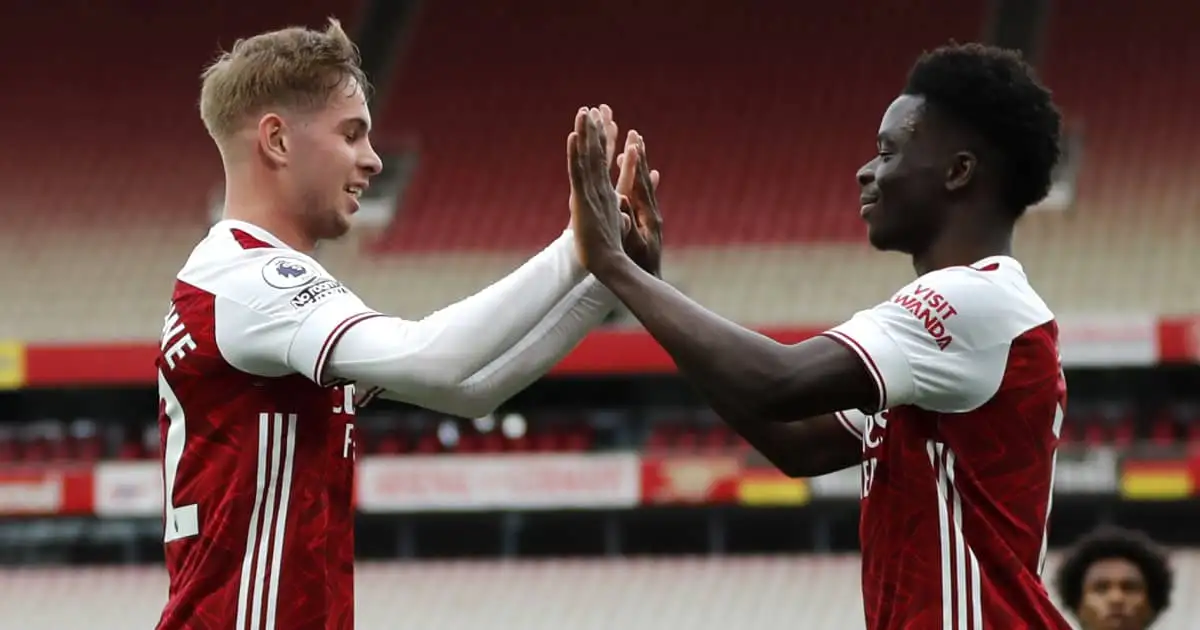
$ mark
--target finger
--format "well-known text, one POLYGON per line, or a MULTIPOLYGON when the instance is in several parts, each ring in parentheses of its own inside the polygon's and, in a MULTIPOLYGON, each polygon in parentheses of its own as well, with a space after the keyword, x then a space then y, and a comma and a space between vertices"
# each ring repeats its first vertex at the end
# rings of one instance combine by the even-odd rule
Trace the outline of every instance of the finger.
POLYGON ((638 154, 635 146, 627 142, 625 150, 618 159, 619 171, 616 187, 618 194, 628 196, 633 194, 633 189, 635 181, 638 158, 638 154))
POLYGON ((567 162, 570 185, 572 190, 572 194, 576 194, 580 191, 583 184, 582 163, 579 153, 580 142, 579 141, 579 136, 575 131, 569 134, 567 142, 567 162))
POLYGON ((627 135, 624 151, 618 158, 619 175, 616 189, 620 194, 627 195, 631 195, 634 182, 634 172, 632 168, 634 164, 630 162, 629 156, 637 153, 630 150, 636 148, 636 132, 631 130, 627 135), (628 172, 624 169, 630 167, 628 172))
POLYGON ((585 143, 585 149, 588 160, 593 168, 603 168, 605 164, 605 136, 600 111, 595 108, 591 108, 586 124, 585 143))
POLYGON ((637 140, 637 145, 638 165, 637 174, 639 181, 644 193, 651 196, 657 187, 658 171, 652 171, 649 167, 649 162, 646 152, 645 139, 638 135, 637 140))
POLYGON ((643 183, 649 183, 649 165, 648 157, 646 153, 646 146, 643 137, 637 133, 635 143, 637 152, 639 157, 638 161, 639 165, 638 174, 646 181, 643 183))
POLYGON ((614 115, 612 109, 606 104, 602 104, 599 109, 601 114, 601 118, 606 139, 605 145, 606 165, 611 169, 612 162, 616 154, 616 139, 618 131, 618 127, 614 119, 614 115))
POLYGON ((569 174, 572 178, 573 187, 575 183, 575 164, 578 160, 579 148, 579 140, 587 110, 586 108, 580 108, 576 113, 574 121, 574 130, 568 135, 567 142, 568 170, 569 174))
POLYGON ((656 185, 652 176, 645 153, 645 143, 643 138, 635 132, 630 133, 634 137, 635 161, 636 169, 635 173, 637 194, 642 202, 636 205, 638 224, 655 228, 661 224, 661 220, 654 195, 656 185))
POLYGON ((578 110, 575 118, 574 131, 582 137, 586 129, 586 125, 588 116, 588 109, 585 107, 578 110))

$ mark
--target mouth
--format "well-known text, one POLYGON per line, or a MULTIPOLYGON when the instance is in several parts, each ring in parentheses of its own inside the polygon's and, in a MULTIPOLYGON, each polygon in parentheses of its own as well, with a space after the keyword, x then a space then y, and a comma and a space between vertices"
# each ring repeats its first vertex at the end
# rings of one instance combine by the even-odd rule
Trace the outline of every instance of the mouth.
POLYGON ((367 188, 367 184, 363 183, 364 184, 354 184, 348 185, 342 190, 351 197, 353 207, 352 212, 357 210, 359 207, 359 201, 367 188))
POLYGON ((880 194, 876 191, 864 192, 860 194, 860 216, 864 218, 875 208, 880 200, 880 194))

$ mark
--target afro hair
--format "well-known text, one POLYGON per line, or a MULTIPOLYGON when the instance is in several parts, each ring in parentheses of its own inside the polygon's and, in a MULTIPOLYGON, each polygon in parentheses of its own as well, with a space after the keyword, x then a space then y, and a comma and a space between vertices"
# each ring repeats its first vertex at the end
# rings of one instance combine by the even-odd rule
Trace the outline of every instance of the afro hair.
POLYGON ((1045 198, 1051 187, 1053 171, 1060 157, 1061 116, 1047 89, 1038 82, 1035 72, 1023 59, 1020 52, 975 43, 961 44, 952 43, 921 55, 910 71, 904 93, 922 97, 938 111, 973 130, 1001 154, 1003 161, 1002 201, 1018 218, 1030 206, 1045 198))
POLYGON ((1068 553, 1058 570, 1056 584, 1062 601, 1071 611, 1077 611, 1082 601, 1085 574, 1091 565, 1104 560, 1123 559, 1135 564, 1145 581, 1149 603, 1156 617, 1169 606, 1173 577, 1165 552, 1149 538, 1140 532, 1113 527, 1107 527, 1095 531, 1080 539, 1068 553))

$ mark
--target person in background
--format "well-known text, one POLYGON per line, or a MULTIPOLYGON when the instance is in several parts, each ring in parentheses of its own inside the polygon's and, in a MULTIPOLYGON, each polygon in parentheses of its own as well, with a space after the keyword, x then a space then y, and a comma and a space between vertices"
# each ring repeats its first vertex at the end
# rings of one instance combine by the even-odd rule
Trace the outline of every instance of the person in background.
POLYGON ((1079 622, 1083 630, 1147 630, 1169 606, 1173 582, 1173 575, 1165 552, 1141 532, 1112 527, 1095 530, 1079 540, 1067 554, 1059 568, 1056 582, 1062 604, 1079 622))

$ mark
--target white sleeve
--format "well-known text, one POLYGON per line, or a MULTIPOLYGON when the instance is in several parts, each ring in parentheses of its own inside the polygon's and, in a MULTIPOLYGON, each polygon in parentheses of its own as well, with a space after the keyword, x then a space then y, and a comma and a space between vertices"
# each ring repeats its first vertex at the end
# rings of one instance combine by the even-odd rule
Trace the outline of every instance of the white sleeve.
POLYGON ((826 332, 858 355, 875 381, 879 391, 877 404, 862 411, 871 414, 893 406, 912 405, 941 413, 963 413, 981 406, 999 390, 1006 365, 1012 336, 1007 333, 1021 322, 1014 322, 1013 296, 974 269, 956 267, 933 272, 904 288, 890 300, 869 310, 859 312, 848 321, 826 332))
POLYGON ((866 415, 859 410, 852 409, 843 411, 835 412, 835 416, 843 427, 858 439, 862 439, 866 424, 866 415))
POLYGON ((266 248, 247 250, 226 266, 213 266, 192 272, 192 278, 180 278, 208 287, 214 296, 214 334, 222 357, 233 367, 252 374, 275 377, 297 372, 324 386, 322 371, 330 351, 345 332, 362 321, 380 316, 309 257, 297 252, 266 248))
POLYGON ((444 391, 464 381, 500 357, 530 333, 587 275, 575 254, 573 234, 569 231, 512 273, 478 293, 415 322, 381 315, 368 307, 313 260, 299 253, 269 249, 247 250, 234 269, 207 269, 210 277, 221 272, 215 305, 218 345, 225 359, 237 369, 266 376, 278 376, 298 371, 324 387, 340 381, 363 381, 368 387, 410 387, 410 374, 420 369, 424 382, 444 391), (354 333, 355 342, 342 349, 346 334, 369 323, 369 327, 354 333))
POLYGON ((616 301, 593 280, 585 281, 586 273, 575 256, 573 236, 570 232, 508 276, 476 294, 416 322, 393 318, 364 319, 337 342, 327 364, 331 377, 356 382, 371 390, 385 390, 394 398, 461 415, 472 415, 477 409, 490 410, 544 373, 610 311, 616 301))
MULTIPOLYGON (((542 376, 568 353, 612 311, 617 301, 610 291, 591 276, 559 301, 543 320, 500 356, 473 374, 464 375, 456 370, 440 371, 430 366, 445 362, 438 355, 453 356, 470 350, 447 344, 433 350, 427 345, 417 344, 394 347, 390 356, 379 355, 376 339, 396 324, 385 319, 369 321, 351 330, 338 344, 331 359, 330 370, 381 392, 383 397, 466 418, 480 417, 488 413, 542 376)), ((490 322, 494 316, 484 310, 462 315, 477 318, 480 323, 490 322)), ((463 337, 461 342, 469 346, 474 341, 463 337)), ((369 388, 368 397, 377 392, 369 388)))

